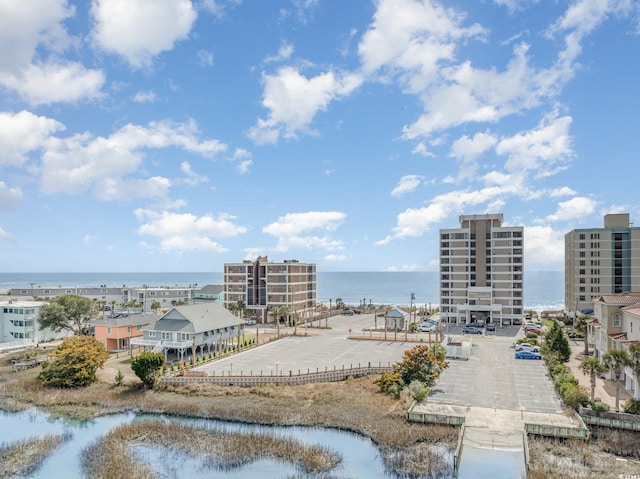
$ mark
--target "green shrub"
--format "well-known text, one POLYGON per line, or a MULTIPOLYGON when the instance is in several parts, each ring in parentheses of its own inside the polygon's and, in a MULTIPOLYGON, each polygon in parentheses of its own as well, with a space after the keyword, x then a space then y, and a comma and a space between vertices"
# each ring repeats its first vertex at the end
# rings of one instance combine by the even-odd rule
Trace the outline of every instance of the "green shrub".
POLYGON ((590 403, 590 405, 591 409, 599 415, 603 412, 606 412, 610 410, 610 409, 609 405, 605 403, 599 398, 595 398, 593 402, 590 403))
POLYGON ((164 356, 162 353, 144 352, 132 359, 131 363, 131 367, 134 373, 141 379, 144 384, 151 386, 155 383, 158 372, 160 371, 164 363, 164 356))
POLYGON ((55 349, 52 361, 43 363, 42 370, 37 377, 44 385, 67 388, 84 387, 96 381, 96 371, 110 357, 103 345, 93 337, 85 336, 77 336, 66 340, 55 349))
POLYGON ((118 371, 115 376, 115 384, 118 386, 122 386, 124 378, 124 375, 121 370, 118 370, 118 371))
POLYGON ((585 389, 581 386, 570 383, 565 383, 561 391, 559 391, 562 398, 565 404, 575 410, 578 410, 580 406, 587 406, 590 404, 590 400, 589 395, 585 389))
POLYGON ((624 412, 631 414, 640 414, 640 399, 637 399, 629 398, 625 403, 623 407, 624 412))
POLYGON ((409 392, 411 396, 415 401, 420 402, 424 400, 428 396, 430 389, 423 383, 419 381, 412 381, 408 387, 409 392))

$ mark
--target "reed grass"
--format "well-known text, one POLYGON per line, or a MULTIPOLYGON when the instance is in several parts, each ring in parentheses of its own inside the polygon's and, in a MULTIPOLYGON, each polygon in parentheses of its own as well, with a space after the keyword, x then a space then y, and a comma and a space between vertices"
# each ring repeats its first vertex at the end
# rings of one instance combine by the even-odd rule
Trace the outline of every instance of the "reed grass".
POLYGON ((274 459, 295 464, 303 474, 314 474, 330 471, 342 462, 342 456, 337 452, 324 447, 304 445, 292 439, 275 437, 266 433, 248 433, 230 432, 223 429, 211 429, 184 425, 169 421, 149 420, 118 426, 83 451, 83 468, 86 476, 99 479, 134 477, 153 477, 149 467, 143 464, 129 452, 129 445, 136 444, 165 447, 181 451, 189 455, 204 458, 207 465, 212 469, 225 470, 235 468, 261 458, 274 459))
POLYGON ((596 441, 587 442, 579 439, 566 439, 546 438, 535 436, 529 436, 529 444, 530 464, 527 479, 558 479, 562 478, 583 479, 598 479, 617 478, 640 473, 640 463, 624 460, 602 449, 596 441))
MULTIPOLYGON (((117 386, 105 383, 96 383, 88 387, 69 390, 43 387, 37 379, 38 369, 13 372, 0 365, 0 377, 5 381, 0 391, 0 407, 10 404, 20 404, 37 407, 54 414, 77 419, 88 419, 105 414, 129 411, 169 414, 271 425, 319 426, 355 432, 370 438, 380 447, 382 457, 393 462, 392 468, 397 467, 400 462, 392 451, 420 444, 425 448, 441 444, 454 448, 458 432, 455 427, 407 422, 405 416, 408 407, 407 398, 397 400, 379 392, 379 388, 373 383, 375 377, 349 379, 342 382, 287 386, 268 385, 250 388, 228 387, 199 384, 148 390, 141 386, 117 386)), ((423 471, 428 471, 431 464, 427 460, 423 465, 423 471)))
POLYGON ((26 477, 38 470, 44 460, 58 448, 62 444, 71 437, 71 433, 65 433, 60 435, 48 434, 42 437, 27 439, 8 445, 4 444, 0 445, 0 477, 26 477))

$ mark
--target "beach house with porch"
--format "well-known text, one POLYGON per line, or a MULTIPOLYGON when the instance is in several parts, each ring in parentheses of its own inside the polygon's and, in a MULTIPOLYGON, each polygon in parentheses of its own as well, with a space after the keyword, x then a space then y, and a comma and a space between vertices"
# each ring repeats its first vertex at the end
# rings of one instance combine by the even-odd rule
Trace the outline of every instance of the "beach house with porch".
POLYGON ((143 338, 134 338, 130 340, 131 347, 140 346, 147 350, 164 353, 167 362, 172 356, 179 360, 191 359, 195 352, 195 357, 223 351, 239 342, 244 334, 244 321, 234 315, 217 302, 210 302, 187 305, 175 306, 144 330, 143 338))
POLYGON ((113 313, 88 322, 94 329, 94 335, 96 339, 104 345, 106 350, 111 352, 116 351, 128 350, 131 339, 143 337, 143 333, 144 329, 149 327, 158 317, 152 313, 138 313, 130 314, 123 312, 121 313, 113 313))

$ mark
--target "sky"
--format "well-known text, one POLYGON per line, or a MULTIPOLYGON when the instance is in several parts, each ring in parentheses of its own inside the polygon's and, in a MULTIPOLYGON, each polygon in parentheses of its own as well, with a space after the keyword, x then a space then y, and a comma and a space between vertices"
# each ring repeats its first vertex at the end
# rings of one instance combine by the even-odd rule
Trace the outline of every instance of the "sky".
POLYGON ((222 272, 225 264, 266 256, 276 262, 292 259, 317 265, 317 271, 438 271, 438 230, 459 227, 460 214, 503 213, 505 225, 524 225, 526 270, 563 270, 564 235, 573 229, 601 227, 606 213, 629 213, 632 223, 640 217, 637 187, 640 141, 640 2, 633 0, 268 0, 0 0, 0 272, 222 272))

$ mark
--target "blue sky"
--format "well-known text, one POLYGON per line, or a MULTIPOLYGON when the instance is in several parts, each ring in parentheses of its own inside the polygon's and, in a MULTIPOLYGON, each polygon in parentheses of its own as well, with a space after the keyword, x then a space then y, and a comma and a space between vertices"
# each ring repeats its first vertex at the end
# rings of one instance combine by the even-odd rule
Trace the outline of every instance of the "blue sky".
POLYGON ((318 271, 437 271, 439 228, 457 228, 460 214, 503 213, 506 224, 525 226, 525 268, 532 270, 563 270, 564 235, 573 228, 602 227, 605 213, 628 212, 636 222, 640 213, 636 192, 640 139, 640 5, 632 0, 539 1, 535 0, 463 0, 435 2, 428 0, 92 0, 0 0, 0 272, 89 272, 222 271, 224 264, 266 255, 272 260, 296 259, 317 264, 318 271))

